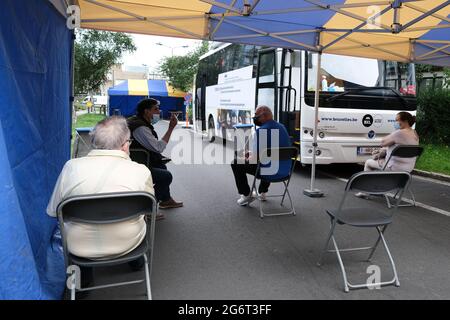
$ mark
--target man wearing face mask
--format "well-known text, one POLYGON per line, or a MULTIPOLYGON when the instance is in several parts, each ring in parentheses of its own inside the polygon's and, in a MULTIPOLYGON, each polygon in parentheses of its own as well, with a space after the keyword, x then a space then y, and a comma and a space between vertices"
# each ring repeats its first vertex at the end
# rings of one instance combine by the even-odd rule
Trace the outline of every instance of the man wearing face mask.
MULTIPOLYGON (((245 206, 255 200, 255 195, 252 194, 247 178, 247 174, 255 175, 257 167, 258 154, 264 149, 269 148, 278 148, 291 146, 291 141, 288 133, 284 125, 277 122, 273 119, 273 114, 270 108, 266 106, 258 106, 256 110, 253 119, 254 124, 259 127, 255 132, 252 149, 249 153, 245 154, 243 158, 235 160, 231 165, 232 170, 234 175, 236 184, 240 197, 237 201, 238 205, 245 206)), ((277 164, 278 168, 277 172, 271 175, 271 177, 284 177, 289 174, 290 166, 290 160, 286 161, 281 161, 277 164)), ((266 201, 266 194, 269 188, 270 182, 261 179, 258 191, 260 201, 266 201)))
POLYGON ((168 171, 163 159, 162 153, 165 149, 170 139, 172 133, 178 122, 173 114, 170 120, 168 130, 160 140, 153 126, 160 120, 160 114, 159 101, 151 98, 144 99, 138 103, 135 116, 127 119, 128 125, 134 139, 131 145, 130 149, 144 149, 148 151, 150 156, 150 168, 155 186, 155 196, 159 202, 159 208, 164 209, 175 208, 184 206, 182 202, 177 202, 170 196, 170 185, 172 181, 172 174, 168 171))

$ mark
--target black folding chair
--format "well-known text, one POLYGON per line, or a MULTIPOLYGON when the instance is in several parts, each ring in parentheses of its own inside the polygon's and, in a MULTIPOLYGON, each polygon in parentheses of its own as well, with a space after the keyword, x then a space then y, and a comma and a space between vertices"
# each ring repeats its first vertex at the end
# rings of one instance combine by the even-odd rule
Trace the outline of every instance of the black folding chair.
POLYGON ((141 283, 146 280, 146 290, 148 299, 152 300, 150 281, 151 270, 152 266, 155 223, 157 209, 155 197, 149 193, 145 192, 118 192, 114 193, 93 194, 78 196, 74 196, 66 199, 59 204, 57 209, 58 217, 62 238, 65 263, 68 276, 67 284, 71 292, 71 300, 75 300, 76 292, 141 283), (64 225, 66 221, 90 224, 108 224, 120 222, 139 217, 143 215, 145 216, 147 227, 145 238, 140 245, 131 252, 125 255, 116 258, 101 260, 93 260, 79 257, 72 254, 68 251, 66 232, 64 225), (144 256, 145 264, 145 279, 103 285, 85 288, 81 288, 79 267, 104 267, 122 264, 133 261, 144 256))
POLYGON ((130 149, 130 159, 135 162, 146 165, 149 169, 150 167, 150 156, 149 151, 148 151, 144 149, 136 149, 132 148, 134 149, 130 149))
MULTIPOLYGON (((423 152, 423 147, 416 145, 397 145, 392 151, 390 157, 386 160, 382 169, 384 172, 387 168, 389 161, 391 161, 392 157, 407 158, 414 158, 418 159, 423 152)), ((415 206, 416 204, 415 198, 410 185, 407 190, 411 197, 412 203, 401 201, 398 204, 398 206, 406 207, 407 206, 415 206)), ((392 204, 389 195, 384 195, 387 202, 388 209, 392 207, 392 204)), ((391 200, 395 201, 399 193, 396 193, 391 200)))
POLYGON ((394 191, 399 193, 398 204, 404 191, 409 185, 411 177, 409 173, 405 172, 374 171, 372 172, 362 172, 354 174, 347 183, 344 195, 337 209, 329 210, 326 211, 331 220, 331 226, 326 243, 318 264, 320 266, 326 252, 336 252, 342 273, 344 282, 344 291, 347 292, 351 289, 378 287, 390 285, 400 286, 394 261, 387 245, 384 235, 387 227, 392 221, 393 215, 395 211, 389 211, 390 213, 375 208, 363 207, 358 207, 344 208, 344 203, 349 193, 356 191, 366 192, 371 194, 382 195, 394 191), (344 252, 366 250, 371 250, 367 261, 370 261, 380 241, 381 240, 389 258, 392 268, 394 276, 391 281, 361 284, 352 284, 348 281, 345 269, 340 253, 344 252), (338 224, 361 228, 376 228, 379 235, 377 240, 373 246, 367 247, 343 249, 339 250, 334 235, 335 228, 338 224), (328 250, 330 240, 333 242, 334 250, 328 250))
POLYGON ((284 147, 280 148, 272 148, 263 150, 258 159, 257 170, 253 181, 251 193, 256 192, 256 180, 258 179, 267 181, 271 183, 284 183, 284 190, 283 194, 266 196, 268 198, 281 197, 280 207, 282 205, 287 194, 290 204, 290 209, 287 211, 272 213, 264 212, 262 201, 260 201, 260 218, 267 216, 289 215, 290 214, 296 215, 295 210, 288 188, 292 174, 294 170, 298 155, 298 149, 295 147, 284 147), (285 161, 286 160, 291 160, 291 165, 288 175, 281 178, 273 179, 268 175, 261 175, 261 163, 265 164, 271 162, 285 161))

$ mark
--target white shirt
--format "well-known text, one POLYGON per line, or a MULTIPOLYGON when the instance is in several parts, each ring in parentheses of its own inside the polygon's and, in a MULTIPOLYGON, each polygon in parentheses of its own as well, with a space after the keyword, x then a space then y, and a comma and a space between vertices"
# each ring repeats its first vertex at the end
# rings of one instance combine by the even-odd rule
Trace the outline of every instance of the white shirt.
MULTIPOLYGON (((384 144, 388 146, 385 160, 388 160, 394 148, 398 145, 419 145, 419 138, 417 134, 414 129, 400 129, 393 132, 383 139, 384 144)), ((393 156, 390 160, 387 166, 388 169, 394 171, 405 171, 410 172, 415 168, 416 157, 412 158, 402 158, 393 156)))
MULTIPOLYGON (((70 196, 89 194, 126 191, 144 191, 154 194, 152 177, 148 168, 144 165, 133 162, 125 152, 118 150, 93 150, 85 157, 69 160, 64 166, 59 176, 47 208, 48 215, 56 217, 56 210, 59 203, 70 196)), ((69 222, 65 223, 68 248, 69 252, 77 256, 92 259, 102 259, 119 257, 132 251, 145 239, 146 227, 144 217, 139 217, 122 222, 110 224, 102 224, 98 225, 69 222)))

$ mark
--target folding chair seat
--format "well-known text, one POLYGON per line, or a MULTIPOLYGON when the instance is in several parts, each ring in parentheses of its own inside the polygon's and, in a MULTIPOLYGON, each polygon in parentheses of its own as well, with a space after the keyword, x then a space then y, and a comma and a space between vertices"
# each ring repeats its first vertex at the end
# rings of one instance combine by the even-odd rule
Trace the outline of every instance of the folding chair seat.
POLYGON ((266 198, 281 198, 280 206, 282 206, 287 195, 290 205, 289 210, 280 212, 269 212, 264 210, 262 201, 259 201, 260 207, 260 218, 264 218, 264 216, 296 215, 295 209, 288 188, 298 155, 298 149, 295 147, 283 147, 281 148, 272 148, 263 150, 262 155, 259 157, 255 176, 253 182, 251 192, 256 192, 256 180, 264 180, 273 183, 283 183, 284 187, 283 194, 277 195, 270 195, 266 198), (290 161, 289 173, 284 177, 269 176, 261 174, 262 163, 270 163, 268 162, 279 161, 290 161))
MULTIPOLYGON (((392 151, 390 157, 386 160, 382 170, 385 171, 387 168, 388 164, 392 159, 392 157, 407 158, 414 158, 418 159, 423 152, 423 147, 416 145, 397 145, 392 151)), ((406 191, 410 194, 412 203, 408 203, 403 201, 398 202, 398 206, 404 207, 411 206, 415 206, 416 204, 415 198, 410 186, 406 191)), ((389 196, 384 194, 387 204, 388 208, 392 208, 392 204, 389 196)), ((393 196, 392 200, 395 201, 398 195, 397 193, 393 196)))
POLYGON ((392 222, 393 215, 396 211, 384 211, 376 208, 366 207, 362 207, 350 208, 344 207, 346 199, 349 193, 355 191, 359 191, 379 195, 384 195, 390 192, 398 192, 397 205, 401 200, 404 190, 408 188, 411 178, 410 174, 406 172, 380 171, 373 171, 371 172, 361 172, 353 175, 347 183, 343 197, 337 209, 330 209, 326 211, 330 218, 331 227, 325 245, 318 263, 320 267, 325 253, 330 252, 335 252, 340 266, 344 282, 344 291, 348 293, 350 289, 368 288, 373 287, 392 285, 400 286, 394 261, 391 254, 384 236, 386 229, 392 222), (347 280, 347 276, 341 255, 342 252, 371 250, 367 261, 370 261, 380 241, 382 242, 390 261, 393 273, 393 279, 389 281, 373 283, 357 284, 352 284, 347 280), (337 225, 347 225, 352 227, 365 228, 375 228, 378 233, 378 237, 374 245, 368 247, 339 249, 334 234, 335 229, 337 225), (328 250, 330 242, 333 244, 334 250, 328 250))
POLYGON ((62 237, 64 258, 68 277, 67 284, 70 290, 72 300, 76 299, 76 292, 88 291, 98 289, 141 283, 145 281, 146 285, 147 299, 152 300, 150 279, 153 255, 153 248, 157 208, 156 204, 157 202, 154 196, 146 192, 118 192, 112 193, 93 194, 76 196, 67 198, 58 205, 57 212, 62 237), (68 246, 65 225, 67 221, 79 223, 94 224, 109 224, 121 222, 135 218, 145 215, 146 223, 146 234, 144 239, 137 248, 125 255, 115 258, 97 260, 84 258, 73 255, 68 250, 68 246), (79 271, 79 267, 107 267, 122 264, 136 260, 142 256, 145 261, 144 265, 145 279, 136 280, 118 283, 107 284, 93 287, 81 288, 81 284, 79 271))
POLYGON ((337 222, 339 224, 345 224, 353 226, 364 227, 370 227, 383 226, 392 223, 392 215, 386 214, 383 210, 375 209, 371 209, 369 210, 365 207, 354 208, 342 209, 338 216, 338 220, 336 217, 338 211, 332 210, 326 210, 327 213, 332 219, 337 219, 337 222))

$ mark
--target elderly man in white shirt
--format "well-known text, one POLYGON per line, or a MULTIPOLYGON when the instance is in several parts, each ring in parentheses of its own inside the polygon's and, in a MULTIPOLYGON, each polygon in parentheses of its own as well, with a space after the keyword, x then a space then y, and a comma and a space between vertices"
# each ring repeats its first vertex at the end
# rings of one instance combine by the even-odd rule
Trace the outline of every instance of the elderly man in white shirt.
MULTIPOLYGON (((47 208, 48 215, 56 217, 58 204, 69 196, 88 194, 128 191, 144 191, 154 194, 153 183, 151 173, 146 166, 133 162, 129 157, 130 133, 125 118, 114 116, 100 121, 95 127, 92 133, 92 142, 94 149, 85 157, 69 160, 62 169, 47 208)), ((102 259, 119 257, 132 251, 144 240, 146 232, 146 224, 143 216, 118 223, 101 225, 95 225, 82 223, 66 222, 67 240, 69 252, 77 256, 90 259, 102 259)), ((133 268, 138 269, 144 264, 140 261, 129 265, 133 268)))

